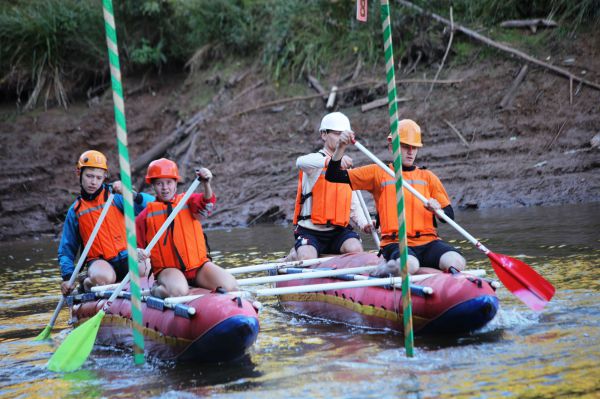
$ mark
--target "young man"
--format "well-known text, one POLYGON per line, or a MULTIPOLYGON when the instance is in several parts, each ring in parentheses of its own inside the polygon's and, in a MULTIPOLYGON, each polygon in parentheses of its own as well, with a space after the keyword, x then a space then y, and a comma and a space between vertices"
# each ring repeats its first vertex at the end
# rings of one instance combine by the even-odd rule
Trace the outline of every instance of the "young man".
MULTIPOLYGON (((196 173, 203 183, 204 193, 193 193, 190 198, 152 250, 150 256, 152 271, 155 278, 155 283, 151 290, 153 296, 162 297, 183 296, 188 294, 189 290, 188 284, 213 290, 220 287, 227 291, 237 290, 236 279, 228 272, 211 262, 205 236, 199 218, 210 214, 216 201, 211 185, 212 174, 207 168, 201 168, 196 173)), ((143 248, 149 243, 184 195, 177 193, 177 183, 180 179, 177 165, 171 160, 161 158, 150 163, 146 177, 146 182, 151 184, 156 194, 156 201, 151 203, 136 219, 138 247, 143 248)))
MULTIPOLYGON (((435 210, 442 209, 445 214, 453 219, 454 213, 448 196, 440 180, 431 172, 414 165, 418 152, 418 148, 422 147, 420 127, 412 120, 406 119, 399 122, 399 129, 402 159, 402 173, 403 179, 421 193, 428 200, 426 205, 405 189, 404 194, 408 249, 408 273, 415 273, 421 266, 435 268, 445 271, 452 267, 462 271, 465 266, 465 260, 456 249, 440 239, 436 229, 435 210)), ((346 146, 354 142, 354 134, 349 129, 342 133, 326 175, 328 181, 348 184, 355 190, 366 190, 372 193, 378 213, 382 236, 380 253, 388 264, 382 264, 375 274, 398 273, 399 248, 397 243, 398 223, 395 182, 391 176, 376 164, 369 165, 346 171, 341 166, 346 146)), ((388 148, 391 152, 391 136, 388 136, 388 148)))
MULTIPOLYGON (((79 158, 77 165, 77 174, 80 182, 81 194, 69 209, 64 224, 58 252, 58 258, 60 266, 62 279, 61 288, 63 295, 68 295, 74 287, 67 285, 74 270, 74 262, 76 254, 86 245, 107 200, 110 188, 105 182, 108 176, 108 169, 106 157, 100 152, 91 150, 83 153, 79 158)), ((112 184, 112 190, 116 195, 86 258, 87 276, 82 283, 87 291, 93 286, 111 284, 124 278, 128 271, 127 254, 127 247, 121 182, 117 181, 112 184)), ((136 193, 134 197, 134 212, 138 213, 154 198, 148 194, 136 193)))
MULTIPOLYGON (((363 251, 359 235, 349 225, 351 219, 358 226, 369 234, 372 227, 367 222, 362 212, 358 199, 347 184, 332 183, 325 180, 325 172, 342 132, 350 130, 350 121, 345 115, 339 112, 334 112, 324 116, 321 122, 319 131, 325 146, 320 151, 302 156, 297 159, 296 166, 300 169, 293 223, 296 227, 294 232, 296 256, 299 260, 315 258, 324 253, 333 254, 359 252, 363 251)), ((343 155, 338 163, 343 170, 352 167, 352 158, 343 155)))

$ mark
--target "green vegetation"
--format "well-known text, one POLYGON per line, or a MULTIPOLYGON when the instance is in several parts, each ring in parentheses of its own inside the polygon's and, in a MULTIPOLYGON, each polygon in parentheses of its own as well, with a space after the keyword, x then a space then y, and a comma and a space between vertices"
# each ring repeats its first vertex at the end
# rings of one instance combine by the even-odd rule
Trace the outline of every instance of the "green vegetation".
MULTIPOLYGON (((307 72, 315 74, 327 69, 332 61, 350 68, 359 56, 367 66, 382 62, 381 28, 379 18, 379 2, 369 1, 369 21, 363 24, 355 20, 355 0, 198 0, 126 0, 114 3, 117 23, 122 66, 126 73, 144 72, 150 69, 160 73, 165 67, 180 69, 187 65, 193 70, 221 60, 239 56, 256 59, 277 81, 294 81, 307 72)), ((24 109, 33 108, 39 99, 66 106, 69 97, 84 94, 88 89, 109 83, 101 2, 97 0, 17 0, 0 4, 0 92, 26 102, 24 109)), ((533 0, 529 2, 514 0, 454 0, 454 19, 470 26, 496 26, 501 20, 517 18, 550 17, 558 21, 563 28, 557 34, 572 32, 581 26, 600 23, 600 0, 533 0)), ((392 3, 392 17, 396 58, 411 57, 411 43, 445 43, 440 27, 427 19, 392 3)), ((504 41, 516 41, 530 47, 540 46, 540 38, 495 30, 495 36, 504 41)), ((444 0, 415 0, 416 4, 442 15, 448 15, 448 2, 444 0)), ((458 41, 454 48, 459 58, 468 58, 469 46, 458 41)))

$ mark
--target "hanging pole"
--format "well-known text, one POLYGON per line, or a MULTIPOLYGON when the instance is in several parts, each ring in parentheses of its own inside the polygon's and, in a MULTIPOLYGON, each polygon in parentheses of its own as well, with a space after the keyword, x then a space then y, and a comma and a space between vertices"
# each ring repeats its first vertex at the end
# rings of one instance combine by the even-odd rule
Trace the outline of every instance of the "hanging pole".
POLYGON ((395 80, 390 9, 388 0, 381 0, 381 16, 385 58, 390 130, 392 135, 392 141, 395 176, 395 182, 397 203, 398 223, 399 229, 398 234, 402 283, 402 294, 403 316, 406 355, 413 358, 413 353, 414 339, 412 321, 412 309, 407 262, 408 250, 406 236, 406 228, 404 210, 404 199, 402 185, 402 163, 398 130, 397 97, 395 80))
POLYGON ((118 148, 119 156, 120 174, 123 187, 124 211, 127 237, 128 264, 131 280, 130 284, 133 326, 134 362, 139 365, 144 364, 144 339, 142 333, 143 316, 141 310, 141 300, 140 279, 137 258, 137 249, 134 215, 130 164, 127 143, 128 145, 124 100, 121 77, 116 28, 112 0, 103 0, 103 10, 111 77, 118 148))

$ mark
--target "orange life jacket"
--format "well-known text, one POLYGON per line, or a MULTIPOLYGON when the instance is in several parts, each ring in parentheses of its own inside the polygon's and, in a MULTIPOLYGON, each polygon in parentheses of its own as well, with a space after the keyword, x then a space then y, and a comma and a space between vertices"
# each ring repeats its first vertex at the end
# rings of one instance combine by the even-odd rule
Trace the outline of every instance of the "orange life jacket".
MULTIPOLYGON (((127 250, 125 223, 123 214, 113 202, 110 207, 108 212, 88 253, 86 260, 89 260, 101 258, 107 260, 114 259, 122 251, 127 250)), ((79 233, 82 239, 83 244, 86 245, 99 218, 107 198, 108 191, 105 187, 93 200, 84 200, 80 198, 74 208, 79 227, 79 233)))
MULTIPOLYGON (((186 203, 169 227, 151 251, 151 257, 152 271, 156 277, 164 268, 178 268, 183 271, 196 269, 208 261, 206 242, 201 224, 193 215, 186 203)), ((179 193, 170 204, 157 201, 147 204, 146 226, 147 240, 152 240, 168 216, 169 204, 174 209, 184 195, 179 193)))
POLYGON ((325 179, 326 167, 322 170, 311 192, 306 194, 302 194, 302 185, 303 171, 299 172, 297 192, 293 222, 294 226, 301 220, 310 219, 315 225, 321 225, 348 226, 350 219, 350 211, 352 195, 351 187, 347 184, 330 182, 325 179), (310 215, 300 216, 301 209, 303 204, 308 197, 312 197, 312 207, 310 215))
MULTIPOLYGON (((404 204, 406 223, 407 241, 409 246, 423 245, 439 238, 435 227, 434 214, 426 209, 421 201, 407 190, 403 188, 404 198, 404 204)), ((381 183, 382 193, 377 200, 376 206, 379 214, 379 219, 382 237, 382 247, 388 244, 392 241, 397 241, 398 229, 398 218, 395 180, 390 177, 381 183)), ((419 192, 426 198, 431 198, 431 193, 427 177, 428 171, 416 168, 414 171, 407 172, 403 172, 403 179, 419 192)), ((393 169, 393 165, 389 166, 393 169)))

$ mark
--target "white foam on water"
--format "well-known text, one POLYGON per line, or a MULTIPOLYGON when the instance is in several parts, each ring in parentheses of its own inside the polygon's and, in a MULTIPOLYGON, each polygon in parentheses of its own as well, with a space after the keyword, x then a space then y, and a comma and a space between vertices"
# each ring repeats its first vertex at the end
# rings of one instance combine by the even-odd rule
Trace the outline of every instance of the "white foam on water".
POLYGON ((510 309, 500 308, 494 318, 484 327, 477 331, 483 333, 497 330, 534 325, 539 322, 540 314, 533 312, 515 308, 510 309))

